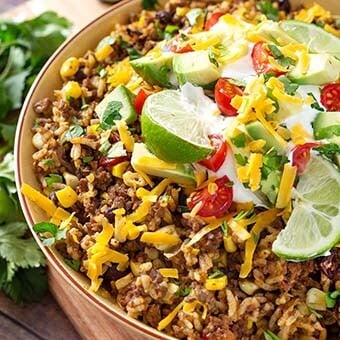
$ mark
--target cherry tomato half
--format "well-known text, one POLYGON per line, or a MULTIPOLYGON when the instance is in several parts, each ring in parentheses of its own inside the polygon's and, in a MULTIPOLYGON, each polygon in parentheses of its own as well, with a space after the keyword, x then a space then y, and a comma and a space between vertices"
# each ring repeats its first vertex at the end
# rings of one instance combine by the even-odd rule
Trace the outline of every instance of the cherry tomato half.
POLYGON ((310 150, 314 147, 320 146, 320 144, 318 143, 304 143, 306 144, 299 145, 294 148, 292 154, 292 164, 293 166, 297 166, 297 174, 299 175, 303 173, 307 165, 307 164, 310 159, 310 150))
POLYGON ((216 24, 221 16, 225 15, 224 14, 220 12, 214 12, 216 13, 212 13, 207 19, 205 23, 205 27, 204 27, 206 31, 210 30, 210 28, 216 24))
POLYGON ((320 97, 322 105, 329 111, 340 111, 340 83, 331 83, 324 86, 321 91, 321 97, 320 97))
POLYGON ((220 78, 217 82, 215 86, 214 92, 216 104, 224 116, 237 116, 237 109, 230 105, 232 99, 237 95, 243 96, 243 92, 241 88, 233 84, 226 78, 220 78))
POLYGON ((215 172, 220 168, 224 161, 226 157, 227 150, 227 146, 221 135, 211 135, 210 137, 211 143, 214 147, 215 151, 207 158, 199 162, 199 164, 200 164, 211 170, 215 172))
POLYGON ((208 217, 212 216, 219 217, 223 216, 231 206, 233 198, 233 190, 228 177, 224 176, 214 182, 203 188, 192 192, 187 201, 188 208, 191 210, 198 204, 201 204, 201 207, 197 213, 200 216, 204 217, 208 217), (214 188, 210 188, 215 184, 217 186, 214 188))
POLYGON ((104 157, 99 160, 99 165, 103 167, 113 167, 113 166, 129 159, 129 157, 127 156, 119 156, 121 157, 110 158, 104 157))
POLYGON ((253 47, 251 55, 253 66, 257 74, 270 73, 272 73, 277 76, 284 74, 285 72, 280 71, 274 68, 270 63, 268 59, 269 56, 272 56, 271 52, 266 48, 266 44, 264 42, 258 41, 253 47))
POLYGON ((142 113, 142 109, 145 101, 149 94, 144 90, 142 89, 140 89, 135 99, 134 103, 134 107, 138 115, 140 115, 142 113))
POLYGON ((182 38, 179 34, 178 36, 177 36, 169 41, 168 46, 171 52, 178 53, 183 53, 192 52, 193 50, 190 44, 184 40, 182 38))

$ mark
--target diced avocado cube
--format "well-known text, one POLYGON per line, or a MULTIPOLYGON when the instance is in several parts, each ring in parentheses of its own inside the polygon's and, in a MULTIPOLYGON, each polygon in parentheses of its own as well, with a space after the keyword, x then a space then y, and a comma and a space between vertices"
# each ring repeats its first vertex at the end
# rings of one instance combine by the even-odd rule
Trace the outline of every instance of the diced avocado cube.
POLYGON ((141 171, 149 175, 165 178, 171 178, 174 182, 185 185, 192 186, 196 186, 196 180, 194 174, 193 168, 191 164, 181 164, 164 162, 158 158, 149 151, 144 143, 135 143, 133 152, 132 153, 131 163, 134 169, 141 171))
POLYGON ((284 154, 285 150, 284 146, 280 144, 280 142, 276 140, 274 136, 268 131, 262 123, 258 121, 254 121, 245 125, 247 133, 248 133, 250 137, 254 140, 262 139, 266 141, 266 143, 263 148, 266 152, 267 151, 273 148, 280 154, 284 154))
POLYGON ((325 139, 330 138, 334 136, 340 136, 340 112, 319 112, 316 117, 313 123, 313 125, 314 135, 315 139, 325 139))
POLYGON ((119 114, 122 120, 126 121, 127 125, 131 123, 137 119, 137 114, 134 108, 134 103, 135 95, 127 88, 123 85, 119 85, 119 86, 115 88, 112 92, 108 93, 100 103, 99 102, 95 108, 95 111, 102 123, 105 117, 110 109, 111 104, 120 103, 119 114))
POLYGON ((289 78, 298 84, 320 85, 337 81, 340 75, 340 61, 336 59, 336 58, 329 54, 309 54, 310 60, 309 67, 306 73, 301 73, 298 67, 293 68, 288 74, 289 78))
POLYGON ((171 83, 172 65, 173 54, 168 52, 166 53, 154 53, 148 54, 140 58, 130 61, 131 65, 134 69, 148 84, 170 88, 174 85, 171 83))
POLYGON ((217 66, 210 60, 208 51, 204 50, 205 51, 196 51, 178 54, 175 54, 173 58, 173 70, 177 77, 178 83, 182 85, 187 82, 191 83, 195 85, 204 87, 209 85, 215 81, 220 77, 220 73, 217 66))

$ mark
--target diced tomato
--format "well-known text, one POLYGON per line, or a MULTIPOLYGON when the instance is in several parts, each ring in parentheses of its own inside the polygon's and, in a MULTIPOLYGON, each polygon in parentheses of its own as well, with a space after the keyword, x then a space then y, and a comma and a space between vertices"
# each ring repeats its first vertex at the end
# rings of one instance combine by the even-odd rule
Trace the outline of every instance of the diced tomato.
POLYGON ((211 170, 215 172, 220 168, 224 161, 226 157, 227 150, 227 146, 221 135, 211 135, 210 138, 211 142, 214 147, 215 151, 207 158, 199 162, 199 164, 200 164, 211 170))
POLYGON ((142 113, 142 109, 145 101, 149 94, 143 89, 140 89, 135 99, 134 104, 135 109, 138 115, 140 115, 142 113))
POLYGON ((113 167, 113 166, 129 159, 129 157, 127 156, 121 156, 119 157, 112 158, 102 157, 99 161, 99 166, 106 167, 113 167))
POLYGON ((321 91, 321 97, 320 97, 322 105, 329 111, 340 111, 340 83, 331 83, 324 86, 321 91))
POLYGON ((294 148, 292 154, 292 164, 293 166, 297 166, 297 174, 299 175, 303 173, 307 165, 307 164, 310 159, 310 150, 314 147, 320 146, 320 144, 318 143, 304 143, 306 144, 299 145, 294 148))
POLYGON ((188 208, 191 210, 198 204, 202 205, 201 206, 197 213, 199 216, 206 217, 214 216, 217 217, 222 217, 227 211, 230 207, 232 203, 233 197, 233 191, 230 180, 227 176, 224 176, 211 183, 206 187, 192 192, 187 201, 188 208))
POLYGON ((189 43, 182 39, 180 35, 177 36, 169 41, 168 46, 169 50, 175 53, 183 53, 192 52, 193 50, 190 44, 189 43))
POLYGON ((253 47, 251 55, 253 66, 257 74, 269 73, 273 73, 276 77, 285 73, 274 68, 270 63, 268 59, 269 56, 273 56, 269 49, 266 48, 266 44, 264 42, 258 41, 253 47))
POLYGON ((220 12, 214 12, 216 13, 212 13, 207 19, 205 23, 205 27, 204 27, 206 31, 210 30, 210 28, 216 24, 221 16, 225 15, 224 14, 220 12))
POLYGON ((215 86, 214 93, 216 102, 218 107, 224 116, 237 116, 237 109, 230 105, 232 99, 237 95, 243 96, 243 92, 241 88, 231 83, 228 78, 220 78, 217 82, 215 86))

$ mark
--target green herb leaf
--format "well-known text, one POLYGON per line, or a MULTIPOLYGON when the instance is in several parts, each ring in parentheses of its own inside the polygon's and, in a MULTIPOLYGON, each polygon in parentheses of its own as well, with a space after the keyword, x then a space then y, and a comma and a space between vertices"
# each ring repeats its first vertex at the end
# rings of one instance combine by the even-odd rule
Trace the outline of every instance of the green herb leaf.
POLYGON ((307 93, 309 96, 313 98, 314 102, 314 103, 311 104, 311 107, 319 111, 325 111, 323 107, 321 107, 317 100, 312 92, 307 93))
POLYGON ((112 101, 110 102, 109 102, 103 114, 102 119, 101 127, 106 130, 112 128, 113 125, 115 120, 120 120, 121 116, 120 111, 123 106, 121 102, 119 101, 112 101))
POLYGON ((192 289, 191 287, 185 287, 180 289, 174 294, 181 297, 183 297, 187 296, 191 293, 192 289))
POLYGON ((259 4, 260 11, 270 20, 277 21, 279 20, 279 13, 278 9, 274 7, 272 2, 270 0, 266 0, 264 1, 260 1, 259 4))
POLYGON ((221 277, 225 275, 224 272, 223 273, 220 269, 216 269, 207 277, 210 279, 220 278, 221 277))
POLYGON ((288 77, 284 76, 280 76, 278 79, 283 83, 285 90, 285 92, 289 95, 295 95, 296 92, 299 86, 299 85, 291 81, 288 77))
POLYGON ((328 308, 334 308, 336 304, 337 300, 340 296, 340 290, 336 290, 332 292, 327 292, 325 296, 326 302, 327 309, 328 308))
POLYGON ((330 144, 325 144, 321 146, 314 148, 312 148, 326 158, 333 162, 335 161, 335 156, 340 154, 340 145, 339 145, 335 143, 328 143, 330 144))
POLYGON ((240 154, 234 154, 235 159, 238 164, 242 166, 243 166, 247 164, 247 157, 244 156, 240 154))
POLYGON ((288 67, 290 65, 294 65, 296 64, 295 60, 289 57, 285 57, 277 46, 273 44, 269 44, 268 47, 271 52, 273 56, 277 61, 279 63, 284 67, 288 67))
POLYGON ((80 261, 78 260, 71 259, 65 258, 64 260, 66 264, 74 270, 77 271, 79 271, 80 265, 80 261))
POLYGON ((86 157, 82 157, 84 158, 82 159, 84 163, 88 163, 92 161, 94 158, 93 156, 84 156, 86 157))
MULTIPOLYGON (((15 134, 16 126, 15 124, 10 124, 0 123, 0 156, 4 155, 8 152, 13 149, 14 143, 15 134)), ((2 110, 1 104, 0 102, 0 106, 2 110)), ((0 116, 1 114, 1 109, 0 111, 0 116)))
POLYGON ((163 38, 166 40, 168 40, 172 38, 179 30, 179 26, 175 25, 167 25, 164 30, 164 33, 163 38))
POLYGON ((147 10, 151 10, 155 8, 158 4, 158 0, 142 0, 142 8, 147 10))
POLYGON ((45 180, 47 185, 49 189, 53 189, 53 184, 56 183, 62 183, 63 181, 63 177, 61 175, 55 174, 50 174, 49 176, 45 177, 45 180))
POLYGON ((77 124, 70 126, 70 127, 67 131, 63 137, 62 143, 63 143, 70 140, 72 138, 79 137, 83 135, 84 133, 84 129, 78 124, 77 124))
POLYGON ((237 147, 245 147, 246 143, 246 137, 244 133, 241 133, 236 136, 231 138, 231 142, 237 147))
POLYGON ((47 159, 43 160, 43 165, 47 167, 53 167, 55 165, 54 160, 49 158, 50 159, 47 159))
POLYGON ((40 234, 40 238, 42 241, 43 245, 48 247, 53 245, 55 242, 66 238, 67 229, 66 228, 62 229, 58 228, 58 226, 53 223, 49 222, 41 222, 34 225, 33 228, 34 231, 40 234), (49 237, 45 236, 47 232, 51 236, 49 237))
POLYGON ((265 340, 280 340, 280 338, 275 334, 271 331, 269 330, 265 331, 264 334, 265 340))

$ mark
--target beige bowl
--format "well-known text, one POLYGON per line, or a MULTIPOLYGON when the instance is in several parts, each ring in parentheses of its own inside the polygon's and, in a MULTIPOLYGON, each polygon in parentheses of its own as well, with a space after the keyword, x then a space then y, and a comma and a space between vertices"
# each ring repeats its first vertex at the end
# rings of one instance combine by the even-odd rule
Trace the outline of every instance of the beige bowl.
MULTIPOLYGON (((31 142, 32 136, 31 130, 35 117, 32 107, 37 100, 46 97, 52 98, 54 89, 60 88, 62 84, 59 75, 59 70, 63 61, 70 56, 81 56, 89 49, 93 49, 101 38, 108 34, 112 29, 115 23, 123 23, 127 21, 130 14, 139 12, 141 8, 138 0, 129 1, 125 0, 112 7, 109 11, 99 17, 62 45, 58 50, 49 60, 37 78, 26 99, 18 123, 15 147, 16 169, 16 178, 20 201, 27 221, 31 228, 36 223, 47 219, 45 213, 34 204, 20 194, 20 187, 24 182, 38 189, 40 188, 33 171, 32 162, 33 146, 31 142)), ((116 340, 127 339, 174 339, 129 317, 111 301, 105 292, 94 294, 88 291, 88 282, 85 276, 76 273, 67 267, 58 253, 50 249, 43 247, 37 236, 34 236, 47 257, 49 265, 49 271, 50 285, 52 292, 83 338, 88 339, 112 339, 116 340)), ((320 3, 335 14, 340 14, 340 2, 333 0, 319 0, 320 3)), ((290 0, 296 6, 303 3, 310 3, 314 1, 290 0)))

